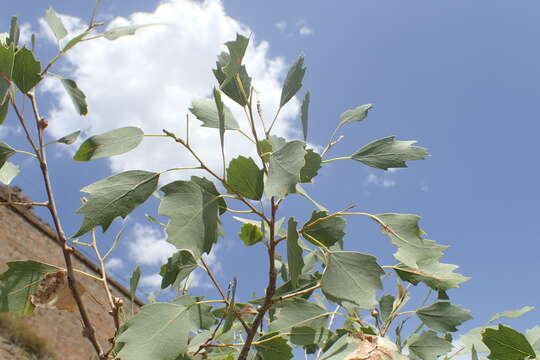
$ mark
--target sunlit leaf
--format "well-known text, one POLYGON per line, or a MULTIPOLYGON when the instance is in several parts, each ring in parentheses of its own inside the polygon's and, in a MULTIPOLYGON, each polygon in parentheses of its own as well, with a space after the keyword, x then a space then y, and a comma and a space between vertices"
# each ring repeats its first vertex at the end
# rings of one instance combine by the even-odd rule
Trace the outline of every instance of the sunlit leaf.
POLYGON ((285 105, 298 91, 302 87, 302 83, 306 68, 304 65, 304 57, 300 56, 290 67, 286 76, 285 80, 281 94, 280 107, 285 105))
POLYGON ((526 313, 534 309, 534 307, 532 306, 524 306, 523 308, 516 310, 510 310, 501 312, 494 315, 488 322, 489 323, 495 322, 496 321, 502 318, 506 318, 513 319, 520 317, 526 313))
POLYGON ((138 314, 127 322, 127 329, 116 339, 123 345, 116 358, 123 360, 146 360, 150 359, 169 360, 175 360, 187 351, 189 333, 204 327, 203 318, 213 319, 210 312, 211 307, 204 305, 194 305, 195 299, 185 295, 169 303, 155 303, 143 306, 138 314))
POLYGON ((144 137, 143 131, 137 127, 125 127, 106 132, 102 134, 93 136, 83 142, 74 156, 73 159, 77 161, 86 161, 123 154, 132 150, 140 144, 144 137))
POLYGON ((34 305, 30 303, 30 296, 36 292, 40 284, 43 277, 46 273, 60 270, 61 269, 53 265, 46 264, 30 260, 25 261, 19 261, 7 262, 8 270, 0 275, 0 312, 9 312, 18 316, 25 315, 32 313, 34 309, 34 305))
POLYGON ((88 112, 88 108, 85 94, 78 87, 75 81, 70 79, 61 79, 62 84, 64 88, 68 94, 75 108, 79 115, 87 115, 88 112))
POLYGON ((64 38, 68 33, 61 19, 51 6, 46 10, 44 15, 44 19, 52 31, 54 35, 58 41, 64 38))
POLYGON ((9 185, 14 178, 20 173, 20 167, 10 162, 5 162, 0 168, 0 182, 4 184, 5 185, 9 185))
POLYGON ((134 35, 138 29, 151 26, 160 25, 158 24, 144 24, 142 25, 137 25, 125 26, 112 29, 107 31, 103 33, 104 38, 112 41, 124 36, 127 36, 134 35))
POLYGON ((251 246, 259 242, 263 239, 263 234, 261 231, 260 227, 250 223, 246 223, 242 225, 239 235, 243 242, 247 246, 251 246))
POLYGON ((305 164, 305 156, 304 143, 300 141, 293 141, 287 143, 276 151, 275 149, 270 157, 268 173, 265 184, 265 192, 268 197, 276 197, 280 198, 285 196, 289 193, 295 191, 295 186, 300 180, 300 172, 305 164))
POLYGON ((279 309, 277 310, 272 322, 269 325, 269 331, 274 332, 289 332, 294 327, 305 326, 317 329, 326 326, 326 319, 329 315, 324 308, 316 304, 301 298, 297 298, 281 303, 279 309))
POLYGON ((489 359, 494 360, 519 360, 532 359, 536 358, 535 352, 531 345, 523 334, 509 327, 499 324, 498 329, 486 328, 482 333, 482 340, 490 350, 489 359))
POLYGON ((85 215, 81 227, 73 237, 79 237, 100 225, 105 233, 114 219, 120 215, 123 219, 136 208, 147 200, 157 188, 159 173, 136 170, 131 170, 114 175, 84 187, 81 191, 89 194, 90 198, 75 212, 85 215))
POLYGON ((375 296, 377 290, 382 288, 382 284, 380 278, 384 274, 384 270, 377 264, 375 257, 357 252, 343 251, 337 251, 328 253, 328 263, 321 280, 321 288, 323 292, 329 299, 340 303, 346 301, 354 304, 363 309, 372 309, 377 303, 375 296))
POLYGON ((14 64, 12 74, 12 79, 22 93, 27 93, 32 89, 42 80, 41 71, 41 66, 40 62, 36 60, 32 51, 24 47, 25 48, 20 49, 15 53, 14 64))
POLYGON ((425 148, 412 146, 416 141, 405 141, 395 140, 395 136, 389 136, 391 137, 382 138, 374 141, 357 150, 351 157, 354 160, 359 161, 368 166, 375 168, 386 170, 389 168, 400 168, 407 167, 405 161, 410 160, 422 160, 429 155, 428 154, 425 148))
MULTIPOLYGON (((212 99, 201 98, 192 100, 192 107, 188 110, 199 120, 203 122, 201 126, 206 127, 219 129, 219 117, 218 110, 216 106, 216 102, 212 99)), ((228 107, 224 105, 223 109, 224 115, 224 124, 225 130, 238 130, 239 126, 231 111, 228 107)))
POLYGON ((339 216, 333 216, 323 220, 319 220, 328 217, 327 211, 313 211, 311 218, 304 226, 305 230, 301 233, 305 239, 317 246, 321 244, 328 247, 333 245, 337 242, 342 242, 343 238, 345 235, 344 229, 345 229, 346 222, 344 218, 339 216), (308 226, 313 223, 315 225, 308 226))
POLYGON ((453 288, 457 288, 462 283, 471 279, 453 271, 459 267, 457 265, 441 263, 437 261, 427 260, 419 263, 418 269, 412 268, 402 264, 398 264, 394 269, 401 279, 416 285, 421 281, 434 290, 438 291, 442 290, 444 291, 453 288))
POLYGON ((415 310, 418 316, 426 326, 437 331, 444 332, 454 332, 458 330, 456 326, 460 325, 466 321, 472 319, 470 311, 463 309, 459 306, 452 305, 448 302, 436 302, 429 306, 415 310))
POLYGON ((264 190, 264 175, 263 170, 259 168, 253 159, 240 156, 230 161, 227 171, 227 181, 230 186, 230 188, 246 198, 254 200, 260 200, 264 190))
POLYGON ((67 43, 62 50, 62 52, 66 52, 72 48, 84 39, 85 36, 89 34, 89 31, 86 31, 74 37, 69 41, 67 43))

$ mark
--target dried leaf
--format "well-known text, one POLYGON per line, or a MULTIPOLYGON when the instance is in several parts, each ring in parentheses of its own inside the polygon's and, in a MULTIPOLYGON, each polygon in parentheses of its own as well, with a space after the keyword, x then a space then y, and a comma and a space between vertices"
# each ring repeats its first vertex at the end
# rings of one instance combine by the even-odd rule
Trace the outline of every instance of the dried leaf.
MULTIPOLYGON (((75 312, 77 308, 77 305, 68 284, 67 273, 63 270, 52 272, 45 274, 36 292, 30 296, 30 301, 35 307, 39 308, 63 310, 67 310, 71 312, 75 312)), ((81 295, 85 293, 86 289, 79 283, 77 283, 78 290, 81 295)))

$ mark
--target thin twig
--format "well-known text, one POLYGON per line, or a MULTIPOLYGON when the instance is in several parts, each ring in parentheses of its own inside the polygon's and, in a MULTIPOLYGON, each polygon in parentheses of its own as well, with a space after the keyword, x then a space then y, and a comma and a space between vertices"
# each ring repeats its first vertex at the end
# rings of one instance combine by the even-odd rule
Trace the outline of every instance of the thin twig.
MULTIPOLYGON (((222 297, 227 306, 231 305, 226 295, 217 281, 213 273, 203 258, 201 256, 201 262, 206 272, 210 278, 212 282, 222 297)), ((249 326, 243 319, 240 314, 235 310, 237 309, 231 309, 235 312, 236 316, 243 326, 246 331, 249 331, 250 327, 249 326)))
POLYGON ((46 202, 17 202, 9 201, 7 202, 0 202, 0 206, 37 206, 48 207, 50 203, 46 202))
MULTIPOLYGON (((78 289, 77 281, 75 275, 71 256, 73 249, 68 243, 59 218, 57 210, 48 169, 44 144, 44 131, 47 125, 46 121, 43 120, 39 114, 36 98, 34 93, 28 93, 27 95, 31 102, 38 132, 39 145, 39 149, 31 142, 36 151, 39 161, 49 204, 48 208, 54 223, 58 239, 61 245, 66 266, 68 278, 68 284, 77 305, 83 324, 83 333, 89 340, 92 344, 100 360, 106 360, 107 356, 103 351, 96 336, 95 330, 92 324, 78 289)), ((20 117, 23 128, 26 128, 24 118, 20 117)))

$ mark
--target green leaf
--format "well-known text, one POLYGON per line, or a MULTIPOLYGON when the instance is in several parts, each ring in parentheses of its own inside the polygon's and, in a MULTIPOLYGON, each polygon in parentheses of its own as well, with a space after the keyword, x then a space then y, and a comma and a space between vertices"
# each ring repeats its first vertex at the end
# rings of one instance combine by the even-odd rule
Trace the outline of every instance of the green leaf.
POLYGON ((301 107, 301 118, 303 133, 304 141, 306 142, 307 140, 308 128, 308 112, 310 100, 310 93, 311 92, 307 91, 303 100, 301 107))
POLYGON ((410 353, 420 359, 425 360, 437 360, 439 356, 447 354, 452 348, 452 344, 443 338, 437 337, 436 332, 428 330, 423 332, 420 334, 414 334, 409 337, 407 341, 410 353))
POLYGON ((474 346, 474 344, 471 351, 471 360, 478 360, 478 355, 476 350, 474 346))
POLYGON ((421 281, 434 290, 438 291, 442 290, 445 291, 451 288, 457 288, 462 283, 471 279, 453 271, 459 267, 457 265, 441 263, 437 261, 427 260, 419 263, 418 269, 411 268, 402 264, 398 264, 394 269, 398 275, 402 280, 407 281, 416 286, 421 281))
POLYGON ((269 163, 268 176, 265 183, 265 193, 269 198, 274 197, 283 198, 289 193, 295 191, 295 186, 300 180, 300 172, 305 164, 305 156, 304 143, 300 141, 293 141, 287 143, 276 151, 275 149, 270 157, 269 163))
POLYGON ((387 226, 387 230, 382 226, 382 233, 388 236, 394 245, 398 247, 398 251, 393 255, 397 260, 406 265, 414 268, 418 267, 418 263, 425 260, 436 259, 442 258, 443 252, 449 247, 437 244, 433 241, 422 238, 425 234, 420 228, 418 224, 420 217, 412 214, 405 214, 388 213, 374 215, 387 226))
POLYGON ((259 356, 264 360, 285 360, 292 359, 293 357, 292 349, 284 338, 280 337, 274 337, 278 334, 274 333, 269 333, 259 338, 255 347, 258 352, 259 356))
POLYGON ((300 184, 296 184, 295 191, 295 193, 300 195, 308 200, 320 211, 328 211, 328 209, 314 200, 305 190, 300 184))
POLYGON ((18 20, 16 16, 12 16, 11 18, 10 29, 9 37, 7 43, 8 45, 13 44, 16 49, 18 46, 20 35, 20 28, 18 24, 18 20))
POLYGON ((466 321, 472 319, 470 311, 463 309, 459 306, 452 305, 448 302, 436 302, 431 305, 417 310, 415 311, 422 322, 430 328, 442 332, 454 332, 458 330, 456 326, 460 325, 466 321))
POLYGON ((348 360, 350 354, 355 351, 358 347, 357 340, 345 334, 338 339, 324 352, 320 358, 322 360, 348 360))
POLYGON ((240 156, 230 161, 227 171, 227 181, 232 189, 241 195, 249 199, 256 200, 260 200, 264 190, 264 174, 263 170, 259 168, 253 159, 240 156))
POLYGON ((185 249, 189 250, 194 254, 195 258, 199 258, 204 252, 208 253, 220 235, 221 229, 219 218, 219 202, 220 198, 216 195, 218 190, 210 191, 210 188, 201 185, 196 179, 202 180, 196 177, 192 177, 190 181, 176 181, 166 185, 160 189, 165 193, 158 210, 159 215, 163 215, 169 217, 169 222, 166 229, 168 237, 167 241, 173 244, 179 249, 185 249))
MULTIPOLYGON (((201 126, 206 127, 219 129, 219 117, 218 110, 216 106, 216 102, 212 99, 201 98, 192 100, 192 106, 189 110, 195 117, 203 123, 201 126)), ((231 111, 228 107, 224 105, 223 107, 224 115, 224 122, 225 130, 238 130, 239 126, 231 111)))
POLYGON ((386 322, 392 312, 395 299, 394 295, 388 294, 387 294, 382 296, 381 297, 379 301, 380 317, 380 318, 383 323, 386 322))
POLYGON ((238 75, 240 78, 243 90, 239 86, 237 81, 229 81, 226 85, 224 83, 227 77, 222 68, 228 64, 230 60, 229 54, 223 51, 218 58, 216 69, 213 69, 214 75, 220 85, 221 90, 230 98, 241 106, 245 106, 247 104, 245 96, 251 92, 251 79, 247 73, 245 66, 241 65, 238 75))
POLYGON ((411 146, 417 141, 404 141, 394 140, 396 136, 389 136, 391 137, 382 138, 374 141, 357 150, 351 157, 354 160, 361 162, 366 165, 375 168, 386 170, 389 168, 402 168, 407 167, 405 161, 410 160, 422 160, 429 155, 425 148, 411 146))
POLYGON ((284 106, 298 91, 302 87, 302 83, 303 79, 306 69, 304 66, 304 57, 300 56, 290 67, 286 76, 283 88, 281 94, 280 107, 284 106))
POLYGON ((58 41, 64 38, 68 33, 61 19, 51 6, 45 12, 44 18, 50 28, 54 34, 54 35, 58 41))
MULTIPOLYGON (((5 107, 5 112, 7 112, 6 96, 7 96, 11 81, 14 64, 15 56, 15 52, 13 44, 7 47, 0 44, 0 104, 3 104, 5 107)), ((4 122, 3 121, 1 115, 0 117, 0 123, 4 122)))
POLYGON ((162 265, 160 269, 160 275, 162 276, 161 289, 164 289, 176 282, 179 283, 188 277, 191 273, 191 272, 197 268, 197 263, 191 252, 186 250, 181 250, 177 252, 171 257, 167 259, 167 263, 162 265))
POLYGON ((222 331, 224 333, 228 331, 232 328, 234 321, 236 317, 235 300, 236 293, 237 281, 236 277, 234 277, 231 286, 231 295, 229 298, 229 304, 227 307, 227 312, 225 318, 225 320, 222 331))
POLYGON ((136 297, 136 293, 138 286, 141 274, 141 269, 139 265, 137 265, 132 273, 130 280, 130 296, 132 303, 136 297))
MULTIPOLYGON (((221 94, 218 90, 214 88, 213 92, 215 104, 217 109, 218 117, 218 126, 220 134, 220 143, 222 151, 223 152, 224 150, 224 142, 225 124, 224 105, 221 99, 221 94)), ((223 157, 225 156, 224 153, 223 153, 223 157)))
POLYGON ((124 36, 130 36, 135 34, 137 30, 142 28, 152 26, 159 25, 161 24, 144 24, 142 25, 137 25, 125 26, 112 29, 107 31, 103 33, 104 38, 108 40, 112 41, 124 36))
POLYGON ((8 270, 0 275, 0 312, 9 312, 19 316, 31 314, 34 310, 34 306, 30 301, 30 296, 36 292, 43 277, 46 273, 61 270, 61 269, 55 266, 34 261, 30 260, 26 261, 19 261, 7 262, 8 270))
POLYGON ((81 42, 86 35, 90 33, 89 32, 88 30, 74 37, 66 44, 62 50, 63 53, 67 52, 69 50, 79 43, 80 42, 81 42))
POLYGON ((12 147, 5 143, 0 141, 0 167, 4 165, 4 164, 16 151, 12 147))
POLYGON ((84 187, 81 191, 90 194, 90 198, 75 212, 86 215, 80 228, 73 237, 79 237, 90 231, 100 225, 105 233, 114 219, 120 215, 123 219, 136 208, 147 200, 157 188, 159 173, 135 170, 120 173, 109 177, 84 187))
POLYGON ((491 323, 498 320, 502 318, 506 318, 513 319, 520 317, 526 313, 534 309, 534 307, 532 306, 524 306, 523 308, 516 310, 511 310, 498 313, 491 318, 487 323, 491 323))
POLYGON ((73 144, 79 137, 81 132, 80 130, 74 132, 64 136, 55 141, 55 142, 64 144, 69 145, 73 144))
POLYGON ((140 144, 144 137, 143 131, 137 127, 124 127, 93 136, 84 141, 74 156, 73 159, 77 161, 86 161, 123 154, 132 150, 140 144))
POLYGON ((0 182, 4 184, 5 185, 9 185, 14 178, 20 173, 20 167, 17 165, 15 165, 10 162, 5 162, 0 168, 0 182))
POLYGON ((75 108, 79 115, 87 115, 88 111, 88 107, 86 101, 86 97, 84 93, 78 87, 75 81, 70 79, 61 79, 62 84, 69 96, 75 108))
POLYGON ((488 355, 488 359, 495 360, 515 360, 534 359, 536 356, 535 352, 531 345, 523 334, 509 327, 499 324, 498 329, 486 328, 482 333, 482 340, 490 350, 490 354, 488 355))
POLYGON ((300 170, 300 183, 310 183, 315 176, 316 178, 318 171, 322 166, 322 157, 317 153, 311 149, 307 149, 305 156, 305 163, 304 167, 300 170))
POLYGON ((290 217, 288 221, 287 248, 287 257, 291 283, 293 287, 298 286, 298 279, 302 272, 304 265, 302 254, 303 254, 303 249, 299 246, 298 241, 298 233, 296 229, 297 223, 294 218, 290 217))
POLYGON ((306 326, 314 329, 318 329, 326 326, 326 319, 329 315, 325 308, 301 298, 297 298, 282 302, 278 310, 277 310, 272 322, 269 325, 269 331, 274 332, 283 332, 287 333, 290 329, 295 327, 306 326))
POLYGON ((312 215, 309 221, 304 224, 305 231, 302 232, 303 237, 308 241, 317 246, 323 245, 327 247, 333 245, 337 242, 342 242, 343 238, 345 235, 344 229, 346 224, 345 218, 338 216, 334 216, 322 221, 318 220, 328 216, 327 211, 313 211, 312 215), (314 225, 307 227, 310 223, 316 223, 314 225))
POLYGON ((245 223, 241 228, 239 235, 243 242, 246 246, 251 246, 259 242, 263 239, 263 234, 258 226, 249 223, 245 223))
POLYGON ((249 39, 239 34, 237 34, 235 41, 230 41, 225 43, 225 44, 229 50, 229 61, 226 65, 222 67, 222 71, 226 76, 225 80, 222 82, 221 87, 222 88, 230 82, 235 82, 233 78, 239 73, 242 67, 242 61, 249 43, 249 39))
POLYGON ((21 92, 25 94, 35 87, 42 79, 41 72, 41 66, 40 62, 36 60, 32 51, 24 47, 15 53, 14 64, 12 75, 13 80, 21 92))
POLYGON ((371 104, 366 104, 356 107, 358 108, 348 110, 344 112, 340 115, 340 120, 336 132, 344 125, 351 122, 359 122, 363 120, 367 117, 369 110, 374 106, 371 104))
POLYGON ((384 274, 384 270, 377 264, 375 257, 357 252, 343 251, 337 251, 328 253, 328 263, 321 280, 321 288, 326 297, 335 302, 341 303, 345 301, 353 303, 364 309, 371 309, 377 304, 375 296, 377 289, 382 289, 382 284, 380 278, 384 274))
POLYGON ((146 360, 150 359, 169 360, 176 360, 178 356, 185 353, 188 347, 188 339, 190 332, 197 330, 203 326, 201 314, 206 318, 212 318, 210 312, 211 307, 203 305, 194 305, 196 300, 187 295, 179 298, 169 303, 155 303, 143 306, 138 314, 127 322, 127 329, 116 340, 124 344, 116 358, 123 360, 146 360))
MULTIPOLYGON (((3 125, 4 122, 7 116, 9 108, 9 101, 5 101, 1 106, 0 104, 0 126, 3 125)), ((0 82, 2 81, 0 78, 0 82)))

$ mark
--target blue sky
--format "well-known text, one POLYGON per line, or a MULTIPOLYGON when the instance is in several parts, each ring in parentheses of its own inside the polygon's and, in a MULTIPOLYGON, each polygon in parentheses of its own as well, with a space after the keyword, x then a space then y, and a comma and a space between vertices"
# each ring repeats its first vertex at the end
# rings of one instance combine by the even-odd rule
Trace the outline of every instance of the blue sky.
MULTIPOLYGON (((82 128, 86 136, 124 125, 117 120, 131 117, 144 129, 176 124, 138 116, 156 106, 180 120, 186 113, 190 93, 199 98, 210 94, 211 76, 191 79, 189 70, 176 74, 174 67, 184 68, 202 63, 212 65, 219 50, 215 43, 225 33, 248 28, 253 32, 256 48, 252 48, 254 72, 274 71, 262 86, 272 96, 280 94, 276 86, 282 79, 287 67, 300 54, 305 54, 307 70, 303 88, 311 90, 309 142, 324 146, 342 111, 367 103, 375 104, 366 121, 346 127, 344 140, 331 151, 334 156, 348 155, 371 140, 394 134, 403 140, 416 140, 433 155, 425 161, 410 162, 410 168, 388 173, 365 167, 356 162, 336 162, 324 170, 308 191, 329 209, 338 210, 354 203, 359 211, 416 213, 422 216, 422 227, 436 242, 451 245, 442 261, 460 265, 460 272, 474 279, 449 293, 452 301, 472 310, 474 317, 463 329, 484 324, 495 312, 536 304, 540 293, 537 283, 540 232, 538 228, 537 149, 540 54, 538 13, 540 5, 537 1, 386 1, 367 0, 334 2, 310 1, 251 1, 225 0, 212 16, 194 11, 193 26, 207 26, 177 37, 153 38, 151 32, 169 30, 145 29, 118 45, 109 43, 82 50, 56 68, 58 73, 82 78, 79 84, 89 97, 89 118, 75 117, 68 106, 55 100, 56 85, 51 81, 40 100, 55 133, 82 128), (158 92, 169 90, 161 83, 144 78, 155 74, 180 80, 167 99, 178 97, 178 104, 144 103, 158 92), (147 84, 148 98, 123 83, 98 85, 110 78, 147 84), (79 69, 73 63, 80 60, 91 66, 96 55, 96 70, 79 69), (204 25, 206 19, 221 19, 220 28, 204 25), (107 60, 115 64, 114 73, 108 73, 107 60), (122 68, 141 70, 123 76, 122 68)), ((74 213, 80 199, 79 189, 112 173, 110 169, 123 170, 138 162, 145 164, 142 155, 75 164, 64 149, 57 147, 50 154, 61 209, 68 234, 75 232, 82 218, 74 213)), ((266 271, 262 247, 243 248, 235 235, 238 227, 233 221, 225 222, 228 235, 217 252, 223 285, 235 274, 239 277, 242 297, 248 297, 259 279, 266 271)), ((0 26, 7 31, 10 14, 16 14, 36 32, 43 33, 37 21, 50 3, 58 12, 87 19, 94 1, 71 2, 50 0, 37 6, 12 2, 4 3, 0 26)), ((348 219, 346 248, 376 254, 384 265, 393 263, 391 255, 395 250, 373 224, 363 219, 348 219)), ((129 253, 129 242, 141 238, 161 238, 160 229, 150 230, 143 213, 156 214, 157 200, 152 200, 126 221, 126 237, 116 256, 124 263, 113 271, 124 283, 136 261, 129 253)), ((99 17, 106 22, 119 15, 132 20, 152 18, 129 18, 134 11, 154 12, 158 1, 103 1, 99 17)), ((41 200, 40 179, 27 160, 19 156, 13 160, 23 166, 23 173, 13 182, 37 200, 41 200)), ((299 135, 298 103, 291 104, 288 109, 280 133, 290 137, 299 135)), ((294 198, 282 216, 294 214, 301 223, 309 216, 310 206, 294 198)), ((40 34, 37 53, 44 60, 54 55, 54 45, 40 34)), ((511 323, 518 328, 533 327, 540 311, 535 309, 528 317, 511 323)), ((0 133, 5 142, 24 148, 13 132, 0 133)), ((119 227, 117 223, 103 239, 104 247, 119 227)), ((156 263, 143 268, 146 275, 156 273, 156 263)), ((175 32, 192 26, 184 23, 175 32)), ((14 117, 5 124, 15 127, 14 117)), ((243 152, 238 146, 230 154, 243 152)), ((204 285, 194 291, 207 292, 204 285)), ((141 296, 153 289, 145 287, 141 296)))

